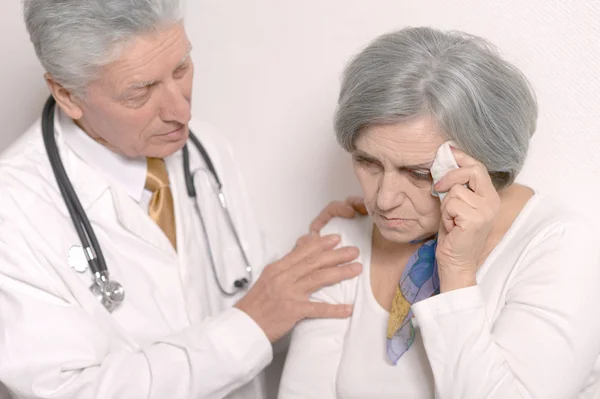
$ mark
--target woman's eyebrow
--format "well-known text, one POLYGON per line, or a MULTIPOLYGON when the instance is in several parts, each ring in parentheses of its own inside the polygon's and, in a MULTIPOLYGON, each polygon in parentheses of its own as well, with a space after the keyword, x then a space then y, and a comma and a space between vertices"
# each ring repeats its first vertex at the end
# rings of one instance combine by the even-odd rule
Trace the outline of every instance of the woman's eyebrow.
MULTIPOLYGON (((428 169, 427 170, 431 168, 433 161, 434 160, 428 161, 418 164, 414 164, 408 165, 396 166, 400 169, 411 170, 428 169)), ((361 157, 367 160, 378 161, 378 158, 365 152, 362 150, 354 150, 352 155, 361 157)))
POLYGON ((354 151, 353 151, 352 155, 357 156, 370 160, 378 160, 377 157, 371 155, 361 150, 356 150, 354 151))
POLYGON ((400 167, 400 168, 405 169, 409 169, 413 170, 420 169, 430 169, 432 165, 433 161, 428 161, 430 162, 425 162, 420 164, 410 165, 405 165, 400 167))

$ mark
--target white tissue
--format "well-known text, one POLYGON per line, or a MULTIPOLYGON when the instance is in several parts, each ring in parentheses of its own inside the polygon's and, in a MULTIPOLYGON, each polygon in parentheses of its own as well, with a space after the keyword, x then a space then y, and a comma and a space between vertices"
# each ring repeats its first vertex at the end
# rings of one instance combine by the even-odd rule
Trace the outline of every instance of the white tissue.
POLYGON ((434 196, 439 197, 441 202, 446 194, 446 192, 438 193, 433 187, 438 182, 451 170, 459 168, 452 153, 450 146, 457 147, 452 141, 447 141, 439 147, 435 158, 430 170, 433 180, 432 190, 431 193, 434 196))

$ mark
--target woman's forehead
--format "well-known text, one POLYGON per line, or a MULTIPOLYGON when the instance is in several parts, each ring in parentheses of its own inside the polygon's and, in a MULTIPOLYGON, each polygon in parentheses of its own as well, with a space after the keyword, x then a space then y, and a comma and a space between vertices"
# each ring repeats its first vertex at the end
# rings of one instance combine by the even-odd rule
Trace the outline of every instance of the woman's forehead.
POLYGON ((433 121, 429 118, 421 118, 413 121, 394 124, 377 125, 373 125, 363 131, 356 141, 355 144, 357 151, 371 155, 371 156, 388 158, 396 163, 409 164, 417 164, 432 161, 440 145, 447 140, 433 121))

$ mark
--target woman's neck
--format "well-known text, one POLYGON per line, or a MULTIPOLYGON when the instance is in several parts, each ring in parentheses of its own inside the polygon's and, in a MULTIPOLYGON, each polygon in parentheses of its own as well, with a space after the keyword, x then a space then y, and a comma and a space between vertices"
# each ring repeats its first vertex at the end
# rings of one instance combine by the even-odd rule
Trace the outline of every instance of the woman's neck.
POLYGON ((396 264, 398 258, 402 258, 408 254, 412 254, 420 245, 420 243, 412 244, 414 243, 400 243, 389 240, 384 237, 376 225, 374 223, 373 227, 372 250, 374 255, 382 262, 389 260, 396 264))

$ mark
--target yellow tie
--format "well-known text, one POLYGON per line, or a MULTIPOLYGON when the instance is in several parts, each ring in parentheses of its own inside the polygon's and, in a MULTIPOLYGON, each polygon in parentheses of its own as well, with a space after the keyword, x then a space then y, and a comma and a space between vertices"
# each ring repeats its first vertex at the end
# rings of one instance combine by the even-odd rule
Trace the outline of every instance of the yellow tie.
POLYGON ((177 249, 176 240, 176 229, 174 211, 174 204, 171 190, 169 186, 169 179, 164 160, 160 158, 147 158, 147 174, 145 188, 152 192, 152 196, 149 206, 149 215, 158 225, 163 231, 172 244, 175 249, 177 249))

